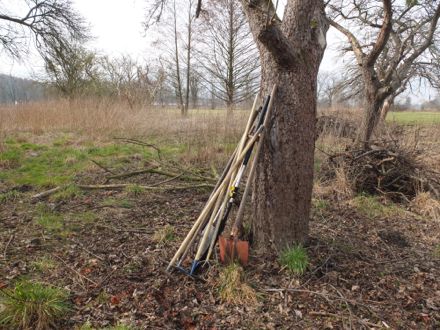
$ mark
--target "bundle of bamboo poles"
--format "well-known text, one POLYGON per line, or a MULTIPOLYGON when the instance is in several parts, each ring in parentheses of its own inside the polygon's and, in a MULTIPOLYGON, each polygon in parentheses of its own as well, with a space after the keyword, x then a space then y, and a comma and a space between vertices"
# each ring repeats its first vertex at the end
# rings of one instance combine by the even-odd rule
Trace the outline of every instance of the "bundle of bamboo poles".
MULTIPOLYGON (((243 214, 244 204, 244 200, 248 195, 250 183, 254 172, 261 147, 262 136, 266 132, 276 87, 274 86, 270 95, 265 98, 262 106, 257 108, 258 96, 256 96, 245 130, 235 150, 229 160, 214 189, 196 221, 170 262, 167 268, 169 270, 174 267, 192 275, 201 264, 210 260, 216 243, 227 222, 229 215, 237 197, 237 192, 241 181, 246 172, 250 167, 246 187, 241 200, 239 210, 233 228, 237 228, 240 226, 243 214), (181 266, 194 246, 196 252, 190 268, 187 272, 181 266)), ((238 231, 234 230, 231 236, 238 231)))

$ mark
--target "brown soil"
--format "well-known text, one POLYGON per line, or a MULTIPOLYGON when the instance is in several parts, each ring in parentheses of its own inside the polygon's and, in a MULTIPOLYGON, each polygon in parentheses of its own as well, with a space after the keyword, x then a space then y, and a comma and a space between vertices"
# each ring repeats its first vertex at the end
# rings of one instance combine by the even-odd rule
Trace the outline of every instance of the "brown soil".
POLYGON ((199 281, 179 273, 165 273, 165 267, 201 209, 209 194, 207 190, 147 193, 136 196, 116 191, 94 191, 69 201, 58 203, 47 201, 42 202, 65 217, 64 228, 56 234, 46 231, 35 221, 36 204, 32 204, 28 197, 0 205, 0 285, 11 285, 13 281, 22 276, 68 288, 74 308, 68 319, 59 326, 63 329, 77 328, 88 321, 95 327, 105 327, 122 321, 143 329, 341 329, 345 328, 368 329, 438 329, 440 325, 440 259, 438 244, 440 236, 439 223, 406 212, 395 218, 368 219, 346 203, 333 201, 323 210, 316 210, 311 223, 310 243, 307 247, 310 258, 310 267, 303 277, 292 277, 277 264, 276 257, 264 258, 251 251, 250 263, 246 270, 247 281, 259 294, 259 304, 228 305, 219 301, 215 283, 222 266, 215 263, 208 269, 202 270, 199 281), (168 224, 175 228, 175 240, 158 243, 153 234, 168 224), (57 267, 47 271, 37 271, 32 262, 44 256, 52 258, 57 267), (98 217, 92 221, 81 220, 74 215, 85 211, 91 211, 98 217), (124 205, 110 205, 102 202, 110 198, 129 201, 124 205))

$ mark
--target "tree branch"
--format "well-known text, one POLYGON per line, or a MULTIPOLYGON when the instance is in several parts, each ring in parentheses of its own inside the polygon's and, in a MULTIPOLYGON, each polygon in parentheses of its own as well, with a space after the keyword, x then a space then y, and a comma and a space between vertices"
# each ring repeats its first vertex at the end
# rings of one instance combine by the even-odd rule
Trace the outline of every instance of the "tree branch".
POLYGON ((391 0, 383 0, 384 17, 382 27, 377 38, 376 42, 366 60, 366 66, 374 65, 377 59, 381 53, 388 41, 392 28, 392 5, 391 0))
POLYGON ((258 36, 258 40, 267 48, 274 58, 277 63, 282 67, 291 67, 295 63, 296 59, 296 54, 291 42, 290 43, 278 27, 274 26, 270 26, 265 29, 261 30, 258 36))

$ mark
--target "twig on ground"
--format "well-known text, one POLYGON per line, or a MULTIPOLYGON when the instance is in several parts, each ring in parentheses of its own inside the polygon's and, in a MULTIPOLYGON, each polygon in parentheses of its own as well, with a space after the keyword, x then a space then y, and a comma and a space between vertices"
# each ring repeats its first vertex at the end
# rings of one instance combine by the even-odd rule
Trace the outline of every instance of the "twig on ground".
POLYGON ((11 235, 10 238, 7 243, 4 250, 3 255, 4 260, 8 259, 7 258, 7 250, 10 244, 15 236, 15 233, 11 235))
POLYGON ((54 254, 53 255, 53 256, 61 261, 66 267, 77 275, 81 278, 82 278, 95 285, 95 286, 99 285, 97 283, 80 273, 76 270, 70 266, 60 257, 54 254))
MULTIPOLYGON (((197 184, 199 185, 181 186, 160 187, 152 186, 138 186, 141 188, 147 190, 165 191, 172 190, 183 190, 203 188, 210 188, 214 186, 210 184, 197 184)), ((79 185, 77 186, 81 189, 88 190, 100 190, 100 189, 104 190, 123 189, 132 185, 133 184, 109 184, 107 185, 79 185)))
POLYGON ((92 159, 89 160, 100 168, 104 170, 106 172, 111 173, 109 174, 113 174, 115 173, 103 165, 96 161, 92 159))
POLYGON ((122 142, 148 147, 153 148, 157 153, 159 161, 160 159, 161 161, 161 152, 160 148, 159 148, 153 144, 147 143, 136 139, 128 138, 124 138, 116 137, 113 139, 124 141, 122 142))
POLYGON ((105 259, 97 255, 90 251, 85 247, 84 246, 82 243, 72 239, 70 239, 71 241, 79 246, 85 251, 92 256, 93 256, 98 259, 102 261, 105 261, 105 259))
MULTIPOLYGON (((148 186, 140 186, 140 188, 147 190, 156 191, 185 190, 203 188, 210 188, 214 187, 214 185, 206 183, 195 185, 180 186, 158 187, 157 185, 165 183, 166 182, 161 182, 161 183, 148 186)), ((104 184, 102 185, 77 185, 78 189, 89 190, 114 190, 123 189, 127 187, 132 186, 132 184, 104 184)), ((31 199, 35 199, 42 198, 41 196, 46 197, 58 191, 64 187, 60 186, 50 190, 37 194, 31 197, 31 199)), ((174 176, 172 179, 176 179, 174 176)), ((172 181, 171 179, 167 182, 172 181)))
POLYGON ((32 196, 31 197, 32 200, 41 199, 49 196, 59 191, 65 187, 63 186, 58 186, 56 187, 43 192, 36 194, 32 196))
POLYGON ((180 174, 166 180, 156 183, 150 185, 150 187, 155 187, 161 185, 165 183, 168 183, 177 179, 181 177, 182 175, 183 177, 183 173, 180 174))
POLYGON ((107 177, 107 180, 113 179, 117 179, 130 177, 147 173, 156 173, 152 171, 156 169, 157 169, 158 166, 154 166, 146 169, 138 170, 130 172, 120 174, 116 174, 107 177))

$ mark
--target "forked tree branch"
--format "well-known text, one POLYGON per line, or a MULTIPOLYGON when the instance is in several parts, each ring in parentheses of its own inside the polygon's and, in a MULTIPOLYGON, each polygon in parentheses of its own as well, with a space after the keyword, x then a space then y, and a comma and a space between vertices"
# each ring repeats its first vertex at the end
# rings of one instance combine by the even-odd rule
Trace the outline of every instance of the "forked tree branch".
POLYGON ((392 5, 391 0, 383 0, 384 17, 382 26, 378 36, 371 52, 367 57, 366 62, 366 66, 374 65, 377 59, 383 50, 388 41, 392 28, 392 5))

